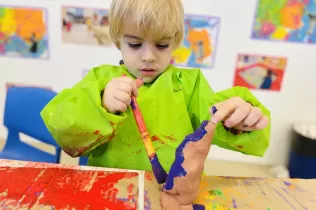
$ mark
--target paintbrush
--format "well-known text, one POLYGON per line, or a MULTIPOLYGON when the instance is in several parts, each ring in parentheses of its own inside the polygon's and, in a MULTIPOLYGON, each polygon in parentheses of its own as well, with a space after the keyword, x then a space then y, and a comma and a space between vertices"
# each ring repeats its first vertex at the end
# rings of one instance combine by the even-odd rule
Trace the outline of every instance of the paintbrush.
MULTIPOLYGON (((147 152, 147 154, 152 166, 153 173, 156 179, 159 184, 163 184, 166 181, 167 175, 166 171, 165 171, 160 163, 154 148, 152 142, 151 138, 147 130, 146 125, 139 107, 134 94, 131 94, 131 106, 133 113, 138 129, 140 133, 145 147, 147 152)), ((125 76, 127 75, 122 75, 125 76)))

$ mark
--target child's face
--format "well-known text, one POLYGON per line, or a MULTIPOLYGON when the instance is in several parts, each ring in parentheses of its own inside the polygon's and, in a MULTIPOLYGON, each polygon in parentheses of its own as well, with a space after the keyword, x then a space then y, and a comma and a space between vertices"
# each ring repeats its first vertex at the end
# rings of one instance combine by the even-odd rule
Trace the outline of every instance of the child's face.
POLYGON ((122 54, 123 60, 129 72, 137 78, 143 78, 145 83, 149 83, 155 80, 160 74, 164 72, 170 63, 171 58, 172 54, 172 44, 173 38, 167 38, 163 40, 155 40, 155 37, 145 36, 133 25, 131 21, 125 21, 124 27, 123 27, 120 39, 120 49, 122 54))

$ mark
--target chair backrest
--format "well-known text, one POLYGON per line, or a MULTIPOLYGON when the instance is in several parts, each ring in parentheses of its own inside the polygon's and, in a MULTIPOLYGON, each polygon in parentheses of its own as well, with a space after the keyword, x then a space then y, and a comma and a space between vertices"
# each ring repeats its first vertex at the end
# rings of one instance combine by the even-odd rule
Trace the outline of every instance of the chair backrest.
POLYGON ((42 119, 40 115, 41 110, 45 107, 47 103, 57 95, 57 93, 48 89, 37 87, 10 87, 7 91, 4 116, 4 125, 8 128, 9 132, 15 131, 23 133, 36 139, 40 141, 54 146, 59 149, 59 147, 55 140, 49 132, 42 119))

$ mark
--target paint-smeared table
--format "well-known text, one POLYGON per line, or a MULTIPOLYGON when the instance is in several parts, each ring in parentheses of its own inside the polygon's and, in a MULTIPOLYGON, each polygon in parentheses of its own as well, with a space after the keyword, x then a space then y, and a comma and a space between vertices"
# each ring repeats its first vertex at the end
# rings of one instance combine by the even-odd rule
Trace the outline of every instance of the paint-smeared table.
MULTIPOLYGON (((0 209, 72 209, 79 210, 110 209, 135 209, 160 210, 160 194, 161 186, 156 183, 153 175, 149 172, 82 166, 72 166, 56 164, 38 163, 21 161, 5 160, 0 160, 0 209)), ((265 210, 308 209, 312 210, 316 209, 316 180, 286 179, 279 179, 224 177, 212 177, 204 176, 200 186, 200 194, 195 203, 204 204, 207 210, 232 210, 236 209, 249 210, 265 210)))

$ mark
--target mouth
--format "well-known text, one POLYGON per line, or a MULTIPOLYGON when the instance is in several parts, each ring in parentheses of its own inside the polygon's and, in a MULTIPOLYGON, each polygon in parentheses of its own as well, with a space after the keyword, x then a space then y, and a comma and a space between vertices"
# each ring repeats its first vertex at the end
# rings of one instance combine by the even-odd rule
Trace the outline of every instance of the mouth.
POLYGON ((150 69, 146 68, 148 69, 141 69, 140 72, 145 76, 150 76, 154 75, 156 71, 154 69, 150 69))

